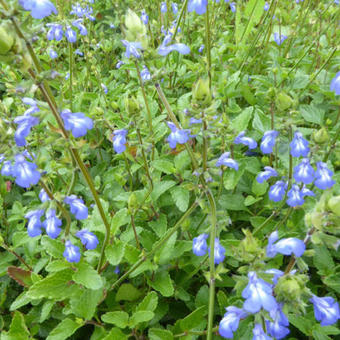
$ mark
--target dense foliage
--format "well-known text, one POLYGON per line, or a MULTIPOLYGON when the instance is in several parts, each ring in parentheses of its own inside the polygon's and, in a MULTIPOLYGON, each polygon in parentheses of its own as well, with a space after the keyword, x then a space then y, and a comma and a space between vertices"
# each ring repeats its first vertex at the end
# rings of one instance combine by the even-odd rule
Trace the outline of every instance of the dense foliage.
POLYGON ((0 0, 0 205, 0 320, 1 340, 42 339, 54 340, 73 339, 109 340, 132 339, 170 340, 175 339, 332 339, 338 336, 340 281, 339 261, 340 205, 340 107, 339 2, 335 0, 237 0, 132 1, 84 0, 80 2, 63 0, 0 0))

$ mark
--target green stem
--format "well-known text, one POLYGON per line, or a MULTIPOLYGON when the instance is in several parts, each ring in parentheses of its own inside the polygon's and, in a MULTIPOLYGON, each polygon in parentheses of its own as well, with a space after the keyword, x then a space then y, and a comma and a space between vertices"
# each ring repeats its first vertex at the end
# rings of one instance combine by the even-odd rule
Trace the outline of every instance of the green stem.
POLYGON ((128 160, 125 154, 126 153, 123 153, 124 161, 125 159, 126 168, 127 170, 129 175, 129 179, 130 191, 133 191, 133 180, 130 167, 128 160))
MULTIPOLYGON (((186 331, 182 333, 174 335, 174 338, 178 338, 190 335, 203 335, 207 334, 207 331, 195 331, 189 330, 187 331, 186 331)), ((219 327, 217 326, 212 329, 213 332, 217 332, 219 327)))
POLYGON ((69 79, 69 83, 70 107, 71 112, 73 112, 73 48, 72 43, 69 43, 69 79))
POLYGON ((205 26, 206 32, 205 36, 206 40, 206 50, 208 67, 207 67, 209 83, 209 88, 211 91, 211 47, 210 30, 209 11, 209 2, 207 2, 205 17, 205 26))
MULTIPOLYGON (((322 161, 326 163, 333 149, 335 148, 337 141, 339 141, 340 131, 340 126, 339 126, 329 147, 329 149, 327 153, 325 155, 322 161)), ((334 126, 336 126, 340 119, 340 108, 339 108, 336 120, 334 124, 334 126)))
POLYGON ((3 242, 0 246, 1 247, 3 248, 14 255, 22 264, 26 266, 28 270, 32 272, 33 270, 33 268, 28 264, 27 263, 22 257, 13 250, 8 247, 10 246, 8 246, 4 243, 3 242))
POLYGON ((180 14, 178 20, 176 24, 175 30, 171 40, 175 40, 178 30, 180 24, 184 14, 187 8, 188 0, 185 0, 181 9, 180 14))

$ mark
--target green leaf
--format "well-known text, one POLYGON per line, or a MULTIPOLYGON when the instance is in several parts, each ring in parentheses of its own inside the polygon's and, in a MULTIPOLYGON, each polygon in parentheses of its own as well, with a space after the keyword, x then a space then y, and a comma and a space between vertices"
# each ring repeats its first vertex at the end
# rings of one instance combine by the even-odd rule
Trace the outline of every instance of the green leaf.
POLYGON ((244 201, 245 199, 242 194, 235 193, 237 194, 227 193, 229 194, 225 194, 221 195, 219 202, 222 208, 224 208, 228 210, 236 210, 234 211, 241 210, 245 210, 246 206, 245 208, 244 201))
POLYGON ((242 111, 237 117, 232 120, 232 128, 238 133, 244 130, 246 130, 249 123, 252 117, 253 113, 253 107, 248 107, 242 111))
POLYGON ((254 118, 252 123, 252 127, 257 130, 262 134, 266 131, 270 130, 271 128, 271 121, 270 117, 266 115, 261 111, 258 109, 255 110, 254 118))
POLYGON ((108 312, 101 316, 102 321, 106 323, 113 324, 120 328, 124 329, 125 328, 128 326, 129 317, 128 313, 127 313, 123 311, 116 311, 112 312, 108 312))
POLYGON ((56 239, 52 239, 49 237, 45 235, 44 235, 41 240, 41 244, 47 253, 51 256, 57 258, 63 258, 63 253, 65 249, 65 246, 60 240, 56 239))
POLYGON ((312 123, 319 124, 317 125, 322 125, 323 123, 325 112, 326 111, 317 106, 313 104, 309 104, 311 105, 302 105, 300 106, 300 110, 301 114, 306 121, 312 123))
POLYGON ((29 339, 29 332, 26 326, 24 316, 19 311, 15 311, 12 320, 9 331, 8 333, 2 332, 1 335, 1 340, 24 340, 29 339))
POLYGON ((70 263, 64 260, 56 260, 49 263, 45 268, 48 272, 56 272, 70 268, 70 263))
POLYGON ((174 164, 175 162, 176 169, 178 172, 182 172, 184 169, 188 168, 191 163, 190 157, 189 156, 186 150, 181 152, 174 158, 174 164))
POLYGON ((12 303, 10 307, 10 311, 12 311, 16 310, 25 305, 31 302, 32 300, 28 295, 27 297, 26 290, 19 295, 17 297, 12 303))
POLYGON ((55 304, 55 301, 51 300, 47 300, 43 305, 41 308, 41 312, 39 322, 41 323, 45 321, 48 317, 51 311, 55 304))
POLYGON ((165 214, 160 214, 158 219, 154 221, 149 222, 148 224, 157 235, 158 237, 162 237, 163 236, 167 229, 167 218, 165 214))
POLYGON ((68 318, 67 318, 63 320, 50 332, 50 333, 46 340, 62 340, 66 339, 76 332, 75 331, 79 328, 84 324, 80 324, 68 318))
POLYGON ((335 265, 331 255, 327 248, 323 245, 314 245, 315 253, 313 260, 315 266, 318 270, 319 275, 326 276, 332 274, 334 270, 335 265))
POLYGON ((244 12, 244 17, 246 18, 247 22, 246 26, 242 34, 241 42, 246 42, 247 39, 251 31, 254 27, 256 25, 257 25, 262 15, 265 1, 263 0, 250 0, 247 4, 245 9, 244 12))
POLYGON ((201 321, 205 322, 204 317, 207 313, 208 311, 206 306, 201 306, 180 321, 180 327, 183 331, 187 331, 197 327, 203 322, 201 321))
POLYGON ((158 170, 165 173, 166 174, 171 174, 175 172, 176 170, 173 164, 173 163, 168 160, 162 159, 158 159, 151 162, 152 167, 153 167, 158 170))
POLYGON ((26 270, 24 270, 18 267, 13 266, 9 266, 7 269, 7 272, 9 276, 22 286, 26 287, 32 285, 31 272, 26 270))
POLYGON ((149 321, 153 319, 154 315, 154 313, 150 311, 137 311, 130 317, 129 324, 130 328, 133 328, 140 323, 149 321))
POLYGON ((106 247, 105 252, 106 257, 110 264, 114 266, 118 265, 121 261, 124 256, 125 252, 125 244, 119 240, 117 239, 116 238, 114 244, 111 244, 106 247))
POLYGON ((119 288, 116 295, 116 301, 134 301, 138 299, 140 297, 141 293, 140 291, 131 284, 129 283, 124 283, 126 284, 122 284, 119 288))
POLYGON ((158 296, 156 292, 152 291, 143 299, 143 301, 137 306, 136 311, 152 311, 152 312, 157 308, 158 300, 158 296))
POLYGON ((158 183, 156 183, 154 184, 154 188, 151 195, 153 201, 157 201, 158 198, 164 193, 172 187, 176 185, 176 182, 174 181, 162 181, 158 183))
POLYGON ((83 318, 86 320, 91 320, 94 315, 96 311, 96 307, 101 300, 103 296, 103 290, 101 289, 96 290, 88 289, 84 289, 80 296, 76 296, 70 299, 70 305, 73 313, 79 317, 83 318))
POLYGON ((128 223, 129 223, 130 219, 127 208, 124 208, 116 212, 112 219, 111 224, 111 235, 113 235, 114 236, 120 227, 128 223))
POLYGON ((255 179, 254 178, 252 185, 252 192, 257 196, 261 196, 265 194, 268 188, 269 184, 265 181, 262 183, 257 183, 259 182, 255 179))
POLYGON ((182 186, 175 186, 171 191, 171 195, 177 207, 181 212, 185 212, 188 208, 190 195, 189 191, 182 186))
POLYGON ((168 330, 157 328, 150 328, 148 334, 150 340, 173 340, 173 334, 168 330))
POLYGON ((294 326, 300 330, 303 334, 307 335, 307 336, 311 334, 312 326, 313 326, 313 322, 310 320, 301 316, 296 316, 291 314, 291 315, 288 316, 289 322, 294 326))
POLYGON ((152 281, 148 279, 148 281, 152 288, 153 288, 158 291, 164 296, 168 297, 173 295, 174 293, 174 289, 169 273, 164 271, 162 271, 155 274, 154 280, 152 280, 152 281))
POLYGON ((129 337, 122 332, 119 328, 114 328, 110 331, 111 332, 104 337, 99 340, 127 340, 129 337))
POLYGON ((202 306, 208 306, 209 296, 209 289, 207 285, 203 285, 199 290, 196 296, 195 301, 195 306, 198 308, 202 306))
POLYGON ((238 171, 236 171, 233 169, 228 168, 224 173, 223 176, 223 183, 226 190, 233 190, 236 186, 243 174, 245 170, 245 164, 240 162, 238 171))
POLYGON ((73 274, 73 279, 75 282, 84 286, 87 288, 95 290, 100 289, 103 285, 102 279, 95 269, 92 268, 92 266, 84 262, 80 263, 77 267, 77 271, 73 274))
POLYGON ((170 236, 170 237, 161 248, 157 253, 159 256, 158 263, 162 265, 168 263, 169 261, 172 257, 173 251, 177 238, 177 232, 176 232, 170 236))

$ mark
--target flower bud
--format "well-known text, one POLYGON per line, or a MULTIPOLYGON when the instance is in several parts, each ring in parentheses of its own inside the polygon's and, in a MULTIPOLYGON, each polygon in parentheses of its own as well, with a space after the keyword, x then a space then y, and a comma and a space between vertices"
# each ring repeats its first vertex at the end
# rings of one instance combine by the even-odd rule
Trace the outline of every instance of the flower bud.
POLYGON ((283 92, 280 92, 277 97, 276 100, 276 104, 277 108, 281 111, 283 111, 291 107, 293 103, 293 99, 290 96, 283 92))
POLYGON ((128 9, 128 11, 125 17, 125 19, 124 23, 127 30, 131 32, 129 33, 138 33, 143 34, 144 32, 145 26, 142 22, 140 18, 135 12, 130 9, 128 9))
POLYGON ((139 112, 139 104, 137 100, 134 96, 128 97, 130 96, 127 96, 124 101, 125 108, 127 113, 132 116, 133 115, 139 112))
POLYGON ((312 226, 320 230, 322 227, 323 213, 319 212, 312 212, 310 218, 312 226))
POLYGON ((0 234, 0 245, 1 247, 4 243, 4 240, 2 236, 0 234))
POLYGON ((300 284, 295 276, 286 275, 284 276, 283 276, 279 279, 277 284, 274 289, 276 296, 277 294, 277 299, 280 301, 296 301, 300 299, 303 289, 302 285, 301 287, 301 281, 300 284))
POLYGON ((0 25, 0 55, 4 55, 8 53, 11 49, 14 43, 14 39, 12 35, 10 33, 11 31, 9 27, 8 23, 7 23, 0 25))
POLYGON ((193 96, 194 100, 208 106, 211 102, 212 99, 210 90, 209 85, 209 80, 207 79, 199 79, 197 83, 194 86, 193 92, 193 96))
POLYGON ((135 193, 131 193, 128 200, 128 208, 130 213, 131 211, 131 213, 138 207, 138 203, 137 198, 135 193))
POLYGON ((336 196, 335 196, 329 199, 327 204, 329 209, 335 214, 335 215, 340 216, 340 195, 336 196))
POLYGON ((329 136, 327 131, 324 127, 319 130, 313 132, 313 138, 315 142, 321 144, 327 142, 329 140, 329 136))

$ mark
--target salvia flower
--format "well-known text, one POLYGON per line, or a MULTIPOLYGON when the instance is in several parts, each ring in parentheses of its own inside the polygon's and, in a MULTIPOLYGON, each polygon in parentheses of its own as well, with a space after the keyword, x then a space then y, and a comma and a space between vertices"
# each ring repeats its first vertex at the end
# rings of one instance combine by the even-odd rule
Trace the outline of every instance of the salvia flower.
POLYGON ((59 14, 58 13, 54 5, 51 1, 47 0, 19 0, 19 4, 27 11, 30 11, 31 16, 36 19, 42 19, 52 14, 52 13, 57 14, 59 14))
POLYGON ((284 181, 280 180, 270 187, 269 192, 269 199, 275 202, 278 202, 282 200, 285 194, 285 191, 287 187, 287 185, 284 181))
POLYGON ((270 317, 271 317, 273 321, 266 321, 267 332, 277 340, 285 338, 289 333, 290 332, 288 328, 287 327, 289 326, 289 322, 285 314, 283 313, 281 304, 279 304, 277 308, 270 311, 270 317))
POLYGON ((149 18, 145 10, 143 9, 141 12, 141 18, 142 22, 146 25, 148 24, 149 18))
POLYGON ((15 183, 20 186, 24 188, 27 188, 38 183, 40 179, 41 175, 36 169, 37 165, 26 160, 24 156, 21 154, 19 154, 15 156, 15 162, 11 170, 11 175, 16 178, 15 179, 15 183))
POLYGON ((277 253, 283 254, 288 256, 293 254, 297 257, 301 257, 305 251, 306 247, 304 242, 302 240, 295 238, 286 238, 282 239, 277 242, 278 238, 278 233, 279 232, 275 231, 269 236, 266 252, 267 257, 275 257, 277 253))
POLYGON ((43 223, 43 225, 46 230, 47 235, 53 239, 57 238, 59 235, 61 231, 61 228, 58 228, 62 225, 62 221, 56 216, 56 212, 55 209, 50 209, 46 212, 45 217, 46 215, 46 219, 43 223))
POLYGON ((241 144, 246 145, 250 148, 248 149, 254 149, 257 147, 257 143, 254 139, 245 136, 245 131, 243 131, 238 134, 239 135, 235 138, 234 143, 237 144, 241 144))
POLYGON ((225 166, 230 167, 236 170, 237 172, 238 168, 238 164, 234 159, 230 158, 230 152, 226 152, 222 154, 217 161, 216 164, 217 167, 224 165, 225 166))
POLYGON ((292 207, 294 207, 302 205, 304 202, 304 197, 298 185, 297 184, 293 184, 291 188, 288 192, 287 195, 288 199, 287 200, 287 204, 292 207))
POLYGON ((172 37, 172 34, 167 34, 164 39, 162 43, 158 49, 158 54, 165 56, 169 54, 170 52, 175 51, 179 52, 181 54, 185 55, 190 53, 190 48, 186 45, 182 43, 177 43, 169 45, 171 41, 172 37))
POLYGON ((250 313, 255 313, 259 312, 261 308, 262 308, 270 312, 273 309, 277 308, 277 303, 275 299, 272 294, 272 286, 268 283, 263 280, 258 278, 255 272, 252 271, 248 273, 249 282, 247 286, 242 292, 242 297, 246 299, 243 306, 244 310, 250 313))
POLYGON ((87 219, 88 215, 88 209, 84 203, 84 201, 76 196, 77 195, 72 195, 70 196, 66 196, 64 200, 64 202, 70 206, 71 213, 74 214, 77 220, 87 219))
POLYGON ((171 129, 171 132, 168 137, 167 140, 169 144, 170 148, 174 149, 175 148, 176 148, 177 143, 180 144, 184 144, 187 142, 188 142, 190 135, 190 130, 186 129, 181 129, 177 128, 175 124, 171 122, 167 122, 168 127, 171 129))
POLYGON ((1 171, 1 175, 4 176, 12 176, 13 166, 11 161, 4 161, 1 171))
POLYGON ((207 254, 208 248, 207 242, 208 234, 204 233, 193 239, 193 245, 192 250, 193 248, 193 253, 197 256, 203 256, 207 254))
POLYGON ((274 285, 276 285, 278 281, 279 278, 284 275, 284 272, 280 270, 273 268, 271 269, 269 269, 265 271, 266 274, 270 274, 273 275, 272 281, 274 285))
POLYGON ((234 14, 236 11, 236 3, 234 2, 230 2, 229 7, 230 5, 230 9, 234 14))
POLYGON ((39 198, 41 201, 43 203, 50 200, 49 196, 48 195, 44 189, 41 189, 39 194, 39 198))
POLYGON ((190 117, 189 124, 190 125, 196 124, 200 124, 202 123, 202 119, 197 119, 193 117, 191 119, 190 117))
POLYGON ((256 179, 258 183, 262 183, 272 177, 274 177, 278 176, 278 174, 276 170, 269 166, 265 166, 264 169, 266 169, 257 175, 256 179))
POLYGON ((79 33, 84 36, 86 36, 88 33, 86 28, 83 24, 83 19, 78 19, 72 22, 72 24, 73 26, 78 28, 79 29, 79 33))
POLYGON ((119 60, 116 65, 116 69, 119 69, 123 64, 124 66, 124 62, 120 60, 119 60))
POLYGON ((98 239, 97 239, 96 235, 86 229, 84 229, 82 230, 77 232, 76 235, 81 241, 84 246, 85 244, 86 249, 91 250, 91 249, 95 249, 99 243, 98 239))
MULTIPOLYGON (((340 95, 340 70, 332 80, 330 86, 330 90, 334 92, 335 92, 336 95, 340 95)), ((338 3, 339 5, 339 2, 338 3)))
POLYGON ((206 0, 189 0, 188 7, 188 12, 190 12, 194 11, 199 15, 205 14, 208 1, 206 0))
POLYGON ((75 50, 75 54, 76 54, 80 56, 84 56, 84 53, 82 52, 78 49, 75 50))
POLYGON ((296 133, 295 131, 294 137, 290 144, 290 152, 293 157, 301 157, 299 156, 307 157, 308 153, 309 153, 310 149, 308 146, 308 141, 304 138, 303 137, 301 133, 297 131, 296 133))
POLYGON ((51 59, 55 59, 58 58, 58 54, 54 49, 50 49, 49 54, 49 55, 51 59))
POLYGON ((323 297, 321 298, 314 295, 313 296, 309 301, 313 303, 314 309, 314 314, 317 321, 320 321, 321 326, 326 326, 331 325, 337 322, 340 317, 339 305, 337 301, 336 301, 331 297, 323 297))
POLYGON ((79 247, 72 244, 71 241, 67 240, 65 243, 65 250, 63 254, 63 255, 66 259, 68 262, 75 263, 79 262, 80 260, 81 254, 80 256, 80 251, 79 247))
POLYGON ((31 113, 35 111, 39 111, 39 107, 31 107, 31 109, 29 109, 21 116, 19 116, 14 119, 14 123, 18 124, 14 137, 16 142, 17 146, 25 146, 26 144, 26 138, 29 134, 31 130, 31 128, 39 123, 39 119, 36 117, 31 116, 31 113))
POLYGON ((74 137, 76 138, 81 137, 86 135, 87 131, 93 128, 93 120, 88 117, 86 117, 84 113, 80 112, 73 113, 69 110, 68 109, 61 111, 61 116, 64 122, 65 128, 65 129, 69 131, 71 130, 74 137))
POLYGON ((121 129, 119 130, 115 130, 113 134, 113 147, 116 153, 117 152, 119 154, 124 152, 126 150, 126 146, 125 144, 127 143, 126 136, 128 132, 126 129, 121 129))
POLYGON ((45 25, 50 28, 49 29, 47 33, 47 38, 49 41, 54 40, 59 41, 62 39, 63 35, 63 26, 59 24, 49 23, 45 25))
MULTIPOLYGON (((214 261, 215 265, 216 265, 223 262, 225 257, 225 252, 226 252, 225 248, 221 245, 218 238, 215 238, 214 247, 214 261)), ((208 250, 210 256, 210 247, 208 250)))
POLYGON ((274 41, 279 45, 281 45, 287 38, 287 36, 282 34, 280 35, 279 33, 275 32, 274 35, 274 41))
POLYGON ((308 196, 315 196, 315 193, 309 189, 304 185, 300 191, 300 192, 303 197, 308 196))
POLYGON ((276 139, 279 133, 279 132, 274 130, 270 130, 265 132, 262 138, 260 146, 261 150, 264 154, 268 154, 273 152, 273 148, 275 145, 276 139))
POLYGON ((268 11, 270 7, 271 6, 267 3, 269 2, 265 2, 264 9, 266 11, 268 11))
POLYGON ((315 186, 323 190, 330 188, 335 184, 335 181, 332 179, 333 173, 329 168, 328 170, 327 164, 323 162, 317 162, 317 169, 315 175, 315 186))
POLYGON ((141 54, 139 50, 142 49, 142 44, 139 42, 130 42, 126 40, 121 40, 121 41, 126 48, 125 56, 129 59, 131 55, 135 57, 136 58, 141 58, 141 54))
POLYGON ((174 15, 176 15, 178 12, 178 7, 177 3, 174 3, 173 1, 172 6, 172 10, 174 15))
POLYGON ((253 336, 252 340, 271 340, 273 339, 266 334, 264 332, 261 324, 255 324, 253 331, 253 336))
POLYGON ((29 236, 31 237, 35 237, 41 235, 42 231, 42 224, 40 219, 44 213, 44 210, 42 210, 38 209, 38 210, 31 211, 26 214, 25 217, 26 218, 28 219, 27 231, 29 236))
POLYGON ((166 2, 162 2, 161 5, 161 7, 160 8, 162 13, 166 13, 167 11, 167 7, 166 2))
POLYGON ((219 325, 219 333, 223 338, 232 339, 233 337, 233 333, 237 330, 239 325, 239 321, 247 316, 247 312, 242 309, 238 308, 234 306, 230 306, 226 308, 227 312, 228 313, 225 313, 219 325))
POLYGON ((301 163, 294 167, 294 172, 293 176, 296 181, 297 182, 301 182, 305 184, 309 184, 313 182, 315 173, 313 168, 310 164, 310 162, 308 158, 303 158, 305 159, 302 159, 301 163))
POLYGON ((205 45, 203 44, 201 44, 198 50, 199 53, 202 53, 205 47, 205 45))
POLYGON ((67 26, 65 33, 66 39, 67 37, 68 42, 73 43, 75 43, 77 40, 77 35, 76 31, 75 31, 70 27, 72 26, 67 26))
POLYGON ((103 90, 106 95, 108 93, 108 89, 106 85, 103 83, 101 83, 101 87, 103 90))
POLYGON ((143 82, 145 82, 149 80, 151 80, 151 75, 149 70, 144 64, 142 71, 140 73, 141 78, 143 82))

